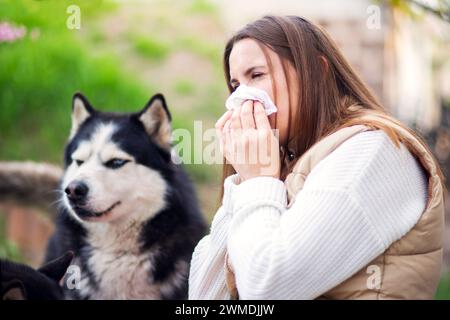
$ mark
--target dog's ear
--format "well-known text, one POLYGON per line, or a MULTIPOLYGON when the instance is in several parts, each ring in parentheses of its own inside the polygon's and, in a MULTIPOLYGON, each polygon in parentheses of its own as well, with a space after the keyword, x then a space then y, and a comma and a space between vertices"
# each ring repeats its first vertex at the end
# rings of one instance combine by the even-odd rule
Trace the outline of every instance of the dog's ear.
POLYGON ((95 111, 85 96, 78 92, 74 94, 72 101, 72 126, 70 136, 71 139, 75 134, 82 123, 87 119, 94 114, 95 111))
POLYGON ((26 300, 26 292, 23 283, 19 280, 13 280, 4 285, 1 291, 1 300, 26 300))
POLYGON ((62 279, 66 272, 74 256, 73 252, 70 251, 68 252, 62 256, 50 262, 38 269, 38 271, 50 278, 58 282, 62 279))
POLYGON ((170 149, 172 140, 171 116, 166 104, 165 97, 161 94, 156 94, 151 98, 142 111, 137 114, 138 118, 143 124, 147 133, 164 149, 170 149))

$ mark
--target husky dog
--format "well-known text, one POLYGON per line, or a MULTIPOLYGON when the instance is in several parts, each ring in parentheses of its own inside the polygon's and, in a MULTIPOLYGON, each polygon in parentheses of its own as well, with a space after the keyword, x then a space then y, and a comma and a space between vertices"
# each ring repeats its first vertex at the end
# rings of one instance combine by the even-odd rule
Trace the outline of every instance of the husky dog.
POLYGON ((174 163, 171 156, 171 117, 162 94, 154 95, 141 112, 127 114, 105 113, 95 110, 82 94, 78 93, 73 96, 71 133, 65 151, 65 171, 62 181, 61 207, 56 220, 56 231, 49 241, 46 260, 50 260, 69 250, 75 253, 73 264, 79 268, 79 280, 75 273, 65 277, 64 284, 68 299, 187 299, 187 283, 190 261, 193 250, 205 231, 205 223, 198 206, 194 189, 187 175, 180 166, 174 163))

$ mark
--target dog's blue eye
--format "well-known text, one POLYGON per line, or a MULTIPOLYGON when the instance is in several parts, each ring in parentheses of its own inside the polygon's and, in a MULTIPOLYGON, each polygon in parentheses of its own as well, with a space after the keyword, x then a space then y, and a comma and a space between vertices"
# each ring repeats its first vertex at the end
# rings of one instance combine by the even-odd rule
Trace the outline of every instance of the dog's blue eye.
POLYGON ((111 159, 105 163, 105 166, 112 169, 117 169, 121 167, 126 164, 130 160, 116 159, 111 159))

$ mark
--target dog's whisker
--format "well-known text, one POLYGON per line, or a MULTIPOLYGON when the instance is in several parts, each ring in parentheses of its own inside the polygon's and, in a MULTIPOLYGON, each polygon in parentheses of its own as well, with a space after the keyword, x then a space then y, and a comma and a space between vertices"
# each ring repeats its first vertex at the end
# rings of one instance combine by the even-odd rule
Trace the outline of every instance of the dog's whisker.
POLYGON ((50 207, 63 208, 65 205, 63 198, 60 198, 56 200, 51 203, 50 202, 50 207))

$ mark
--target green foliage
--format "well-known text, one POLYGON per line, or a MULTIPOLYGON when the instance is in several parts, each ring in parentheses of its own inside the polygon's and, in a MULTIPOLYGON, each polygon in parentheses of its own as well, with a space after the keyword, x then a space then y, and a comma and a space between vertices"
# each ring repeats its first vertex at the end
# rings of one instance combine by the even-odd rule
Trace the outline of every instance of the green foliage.
POLYGON ((211 44, 196 37, 187 36, 181 38, 178 40, 179 48, 187 50, 193 53, 210 60, 214 65, 220 65, 221 61, 221 50, 215 46, 211 44))
POLYGON ((198 14, 214 14, 217 12, 217 8, 214 4, 207 0, 193 0, 191 4, 188 9, 190 12, 198 14))
POLYGON ((440 300, 450 300, 450 273, 447 273, 443 275, 439 284, 439 286, 435 296, 435 299, 440 300))
POLYGON ((135 50, 140 54, 145 57, 156 60, 161 60, 167 57, 171 50, 169 44, 163 41, 159 40, 155 38, 152 38, 147 35, 146 36, 142 35, 132 36, 131 39, 135 50))
MULTIPOLYGON (((77 90, 85 94, 94 106, 102 110, 127 112, 139 110, 156 90, 165 94, 174 93, 174 97, 167 96, 173 119, 173 128, 185 128, 193 133, 193 120, 204 120, 204 127, 213 126, 214 120, 223 113, 224 91, 221 58, 222 41, 218 38, 211 41, 203 36, 200 20, 217 27, 216 7, 207 0, 191 1, 170 6, 164 1, 151 5, 142 3, 142 14, 131 13, 126 3, 119 5, 116 1, 98 0, 71 1, 61 0, 0 0, 0 22, 5 21, 28 28, 25 38, 10 43, 0 43, 0 160, 23 160, 48 161, 61 164, 63 150, 70 128, 71 97, 77 90), (177 74, 177 65, 168 65, 170 55, 181 52, 196 55, 199 62, 192 68, 203 68, 208 80, 201 83, 191 80, 189 74, 177 74), (65 24, 68 17, 67 7, 73 4, 79 5, 81 10, 81 30, 69 30, 65 24), (124 19, 120 28, 110 28, 115 22, 115 18, 123 18, 125 13, 131 21, 124 19)), ((186 166, 197 183, 216 181, 218 176, 216 168, 206 164, 195 164, 186 166)), ((194 152, 202 152, 198 147, 194 152)))
POLYGON ((86 18, 97 17, 101 14, 108 13, 116 7, 114 3, 110 1, 94 0, 48 0, 44 1, 26 0, 0 0, 0 16, 1 20, 13 21, 20 24, 30 27, 34 27, 51 30, 54 32, 62 32, 67 31, 66 22, 68 16, 67 9, 70 5, 76 5, 80 7, 81 15, 82 20, 86 18))
POLYGON ((375 0, 375 3, 384 4, 390 7, 403 12, 414 18, 420 17, 427 13, 435 16, 445 21, 450 22, 450 0, 438 0, 431 2, 424 1, 418 0, 375 0))
MULTIPOLYGON (((36 39, 28 35, 24 38, 11 43, 0 43, 0 159, 27 159, 60 162, 61 152, 70 129, 70 118, 71 98, 74 92, 81 91, 100 109, 114 107, 121 111, 140 110, 153 92, 149 92, 132 76, 121 71, 119 59, 111 54, 96 55, 91 51, 88 43, 80 41, 76 30, 70 30, 65 27, 65 10, 60 16, 54 13, 63 7, 59 1, 51 1, 40 3, 33 1, 30 6, 14 1, 14 5, 7 6, 7 10, 0 11, 0 21, 7 21, 17 24, 24 24, 28 30, 39 28, 39 35, 36 39), (55 20, 42 18, 53 12, 55 20), (49 4, 55 5, 50 11, 49 4)), ((86 12, 94 14, 93 9, 86 12)), ((86 14, 84 8, 81 13, 86 14)))
POLYGON ((186 96, 191 94, 195 92, 195 83, 187 79, 181 79, 177 81, 176 81, 174 85, 174 89, 179 95, 186 96))

